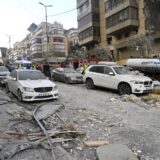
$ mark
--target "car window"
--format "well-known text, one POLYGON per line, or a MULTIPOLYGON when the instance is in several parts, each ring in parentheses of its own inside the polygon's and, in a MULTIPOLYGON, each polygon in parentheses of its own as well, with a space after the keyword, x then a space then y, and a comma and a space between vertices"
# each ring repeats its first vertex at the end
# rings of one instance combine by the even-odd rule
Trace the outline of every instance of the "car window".
POLYGON ((131 71, 126 67, 113 67, 116 73, 122 75, 127 74, 131 74, 131 71))
POLYGON ((10 75, 12 78, 17 78, 17 71, 15 70, 11 72, 10 75))
POLYGON ((46 79, 45 75, 41 72, 39 71, 30 71, 24 70, 26 71, 19 71, 18 76, 19 78, 17 79, 22 80, 33 80, 46 79))
POLYGON ((90 68, 89 71, 99 73, 104 73, 104 66, 94 66, 90 68))
POLYGON ((104 67, 104 73, 106 74, 110 74, 108 73, 113 72, 113 70, 109 67, 104 67))

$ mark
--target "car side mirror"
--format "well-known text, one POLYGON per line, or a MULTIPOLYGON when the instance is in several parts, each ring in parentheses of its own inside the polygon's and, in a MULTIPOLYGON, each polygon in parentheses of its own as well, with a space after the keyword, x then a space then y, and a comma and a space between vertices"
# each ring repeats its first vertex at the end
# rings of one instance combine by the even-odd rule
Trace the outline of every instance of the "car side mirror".
POLYGON ((111 76, 112 76, 116 75, 112 72, 109 72, 110 77, 111 76))

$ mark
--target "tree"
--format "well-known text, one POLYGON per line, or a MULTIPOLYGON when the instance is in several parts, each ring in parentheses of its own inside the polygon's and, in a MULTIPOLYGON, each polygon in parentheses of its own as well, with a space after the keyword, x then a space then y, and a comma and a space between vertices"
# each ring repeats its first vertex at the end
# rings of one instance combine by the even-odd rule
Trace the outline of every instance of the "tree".
POLYGON ((128 41, 128 48, 132 50, 136 50, 142 52, 144 56, 144 52, 145 54, 146 52, 148 57, 151 56, 151 54, 152 54, 156 55, 157 51, 157 49, 153 47, 154 41, 154 39, 151 34, 153 33, 150 32, 146 32, 146 34, 142 34, 136 38, 132 38, 132 39, 128 41))

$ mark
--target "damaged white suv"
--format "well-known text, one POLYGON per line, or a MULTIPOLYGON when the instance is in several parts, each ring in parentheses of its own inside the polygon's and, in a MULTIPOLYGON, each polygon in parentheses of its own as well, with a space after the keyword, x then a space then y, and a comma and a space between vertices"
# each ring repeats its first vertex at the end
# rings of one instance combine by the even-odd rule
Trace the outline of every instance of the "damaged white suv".
POLYGON ((85 72, 84 77, 84 82, 86 83, 86 87, 89 89, 91 89, 97 86, 103 87, 111 89, 118 90, 120 94, 129 94, 133 93, 137 94, 144 93, 149 93, 152 89, 152 80, 148 77, 138 74, 136 74, 132 73, 130 69, 126 67, 118 65, 105 65, 98 64, 100 65, 93 65, 88 67, 85 72))

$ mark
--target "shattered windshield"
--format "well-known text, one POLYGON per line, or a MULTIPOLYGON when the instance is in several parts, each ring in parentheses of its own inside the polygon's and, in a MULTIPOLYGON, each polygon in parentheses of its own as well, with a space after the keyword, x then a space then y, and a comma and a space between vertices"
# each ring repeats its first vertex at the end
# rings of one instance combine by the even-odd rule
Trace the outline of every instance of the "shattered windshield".
POLYGON ((46 78, 42 72, 36 71, 20 71, 19 74, 19 80, 33 80, 46 79, 46 78))
POLYGON ((131 74, 131 70, 130 72, 129 68, 125 67, 113 67, 113 68, 117 74, 123 75, 127 74, 131 74))

